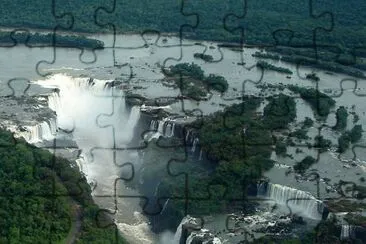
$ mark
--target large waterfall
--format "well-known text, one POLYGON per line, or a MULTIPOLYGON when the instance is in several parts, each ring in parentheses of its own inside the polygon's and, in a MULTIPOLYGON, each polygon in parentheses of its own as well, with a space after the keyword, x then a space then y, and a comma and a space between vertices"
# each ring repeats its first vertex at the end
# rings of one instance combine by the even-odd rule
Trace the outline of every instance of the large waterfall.
POLYGON ((275 201, 278 204, 287 207, 289 212, 298 214, 309 218, 318 220, 322 219, 324 208, 324 204, 319 200, 314 197, 309 193, 293 188, 277 184, 267 183, 263 183, 258 186, 258 194, 275 201), (268 184, 265 190, 264 184, 268 184))
MULTIPOLYGON (((141 210, 137 202, 130 202, 126 199, 117 199, 117 207, 115 203, 115 189, 119 195, 125 195, 138 194, 124 186, 123 180, 118 180, 122 173, 130 175, 131 167, 120 167, 127 162, 134 163, 138 161, 138 153, 134 150, 119 150, 127 148, 134 135, 134 130, 140 118, 140 107, 133 107, 130 111, 126 109, 123 91, 116 88, 105 88, 105 84, 109 81, 86 78, 76 78, 66 75, 58 74, 52 76, 45 80, 36 81, 36 83, 44 87, 53 88, 54 92, 48 97, 49 107, 57 113, 57 126, 72 137, 82 152, 76 162, 86 176, 88 182, 93 183, 94 188, 92 193, 96 202, 103 208, 115 213, 114 217, 125 238, 132 243, 152 243, 153 236, 146 222, 142 222, 141 215, 138 219, 136 213, 141 210), (124 211, 117 211, 122 207, 124 211)), ((42 137, 49 137, 48 132, 42 132, 42 137)))

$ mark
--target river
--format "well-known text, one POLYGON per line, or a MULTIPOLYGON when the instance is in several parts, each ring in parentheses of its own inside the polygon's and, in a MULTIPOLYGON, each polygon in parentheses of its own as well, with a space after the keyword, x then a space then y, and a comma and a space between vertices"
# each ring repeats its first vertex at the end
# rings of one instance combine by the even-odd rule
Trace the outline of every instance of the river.
MULTIPOLYGON (((0 66, 2 70, 0 74, 0 96, 12 94, 12 88, 17 96, 23 94, 28 84, 27 80, 31 81, 31 86, 26 92, 30 95, 51 93, 46 87, 60 87, 62 91, 69 92, 62 102, 68 106, 57 111, 65 116, 60 123, 67 127, 67 120, 72 119, 84 129, 73 135, 80 148, 86 151, 96 146, 111 146, 110 135, 103 132, 88 135, 92 131, 101 127, 93 124, 100 113, 109 113, 115 108, 122 112, 118 115, 127 117, 122 121, 130 121, 130 129, 135 126, 133 119, 122 107, 123 100, 119 100, 111 107, 110 98, 94 99, 98 94, 91 95, 80 91, 71 85, 77 78, 86 81, 88 77, 92 77, 103 86, 106 81, 111 81, 118 77, 123 81, 129 81, 131 85, 137 87, 133 92, 150 98, 167 97, 175 97, 179 95, 179 90, 163 86, 160 80, 164 78, 160 66, 168 66, 184 62, 194 62, 202 67, 206 74, 212 73, 224 76, 229 81, 229 91, 223 95, 214 92, 209 100, 197 102, 186 100, 171 105, 169 111, 184 115, 185 110, 200 109, 204 115, 223 109, 222 103, 227 105, 238 102, 235 98, 243 94, 258 94, 259 90, 254 84, 258 82, 277 84, 291 84, 316 88, 316 83, 303 78, 314 70, 320 78, 319 85, 320 90, 330 89, 338 106, 343 105, 349 108, 355 104, 355 111, 360 117, 358 124, 366 125, 364 97, 358 95, 366 94, 366 81, 358 78, 356 95, 354 91, 354 78, 340 74, 335 74, 306 67, 298 68, 294 65, 278 61, 268 61, 269 63, 288 68, 294 73, 289 80, 286 75, 266 70, 262 75, 261 70, 255 67, 257 58, 250 56, 259 49, 247 48, 242 52, 219 47, 218 43, 184 40, 181 46, 179 38, 173 36, 139 35, 117 35, 115 45, 113 45, 114 35, 94 35, 90 36, 105 42, 106 48, 102 50, 81 52, 77 49, 58 48, 54 50, 48 47, 40 48, 29 48, 22 45, 10 48, 1 48, 0 66), (203 53, 213 55, 215 62, 209 63, 193 57, 194 53, 203 53), (83 140, 95 142, 98 137, 98 143, 83 144, 83 140), (244 61, 245 65, 237 65, 244 61), (100 138, 106 139, 103 143, 100 138)), ((315 181, 297 180, 293 175, 285 176, 286 169, 307 155, 312 155, 316 158, 317 150, 299 145, 305 153, 295 154, 296 147, 288 147, 288 153, 293 154, 294 159, 272 156, 278 163, 275 167, 266 173, 272 182, 309 192, 317 198, 336 197, 335 192, 326 192, 327 184, 322 181, 317 185, 315 181)), ((118 205, 117 221, 122 232, 136 243, 156 242, 160 238, 151 232, 138 204, 139 198, 119 199, 118 205)), ((311 168, 316 169, 321 178, 330 178, 332 185, 340 180, 357 181, 366 170, 366 149, 359 146, 356 150, 356 166, 351 167, 348 163, 338 159, 336 153, 329 152, 321 154, 319 162, 311 168)), ((113 195, 113 181, 121 169, 118 165, 92 165, 88 173, 91 179, 96 180, 107 189, 110 195, 113 195), (104 172, 99 179, 98 172, 104 172)), ((300 99, 297 99, 297 115, 296 122, 301 122, 306 117, 314 118, 311 108, 300 99)), ((114 198, 95 197, 96 202, 102 207, 115 211, 114 198)), ((324 137, 336 143, 336 133, 324 127, 321 132, 324 137)), ((138 157, 136 152, 131 151, 123 155, 124 162, 136 161, 138 157)), ((125 195, 139 196, 132 190, 121 186, 125 195)), ((320 124, 316 124, 310 129, 309 136, 314 137, 320 124)), ((353 158, 352 150, 348 150, 342 157, 348 160, 353 158)), ((95 160, 106 161, 106 154, 112 163, 112 154, 107 153, 95 160)), ((329 125, 334 124, 334 115, 330 114, 328 121, 329 125)), ((352 116, 349 116, 348 127, 353 128, 352 116)), ((125 145, 130 138, 119 138, 125 145)), ((116 126, 120 124, 121 120, 113 118, 116 126)), ((359 143, 362 147, 366 142, 364 137, 359 143)), ((102 121, 101 124, 107 124, 112 121, 102 121)), ((108 97, 106 93, 99 96, 108 97)))

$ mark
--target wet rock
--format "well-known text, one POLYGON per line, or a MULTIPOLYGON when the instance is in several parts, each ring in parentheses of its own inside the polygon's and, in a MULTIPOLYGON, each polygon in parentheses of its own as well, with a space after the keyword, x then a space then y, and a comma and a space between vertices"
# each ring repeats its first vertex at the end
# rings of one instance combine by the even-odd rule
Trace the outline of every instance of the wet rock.
POLYGON ((291 218, 292 223, 296 224, 305 225, 306 223, 302 217, 301 216, 293 215, 291 218))

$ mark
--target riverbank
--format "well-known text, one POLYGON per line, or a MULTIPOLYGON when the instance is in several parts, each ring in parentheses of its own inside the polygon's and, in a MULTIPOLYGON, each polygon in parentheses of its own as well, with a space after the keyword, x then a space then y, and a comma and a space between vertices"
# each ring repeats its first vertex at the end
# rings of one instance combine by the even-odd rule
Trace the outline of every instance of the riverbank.
MULTIPOLYGON (((266 50, 270 54, 265 54, 268 59, 290 63, 296 65, 300 68, 305 67, 309 67, 326 70, 332 72, 342 73, 359 78, 366 78, 364 73, 366 67, 363 63, 364 56, 361 55, 361 50, 359 56, 355 53, 348 54, 341 59, 337 57, 337 53, 332 53, 334 50, 330 48, 318 52, 315 47, 299 45, 280 46, 275 46, 251 43, 244 43, 240 41, 220 40, 213 40, 209 38, 204 38, 186 33, 182 33, 183 39, 194 41, 198 43, 205 41, 212 41, 219 42, 218 46, 223 47, 230 48, 241 51, 245 48, 258 48, 262 50, 266 50), (280 55, 281 56, 271 55, 271 53, 280 55)), ((68 31, 61 29, 57 31, 54 45, 52 41, 52 37, 48 35, 54 33, 54 29, 46 28, 23 28, 13 27, 15 28, 1 26, 0 29, 9 32, 5 33, 0 33, 0 43, 7 45, 16 45, 15 38, 20 44, 24 44, 35 47, 38 43, 42 46, 51 46, 77 48, 97 49, 105 47, 104 43, 99 40, 93 39, 95 36, 106 35, 110 35, 112 31, 102 29, 97 32, 80 30, 76 31, 72 30, 68 31), (30 33, 24 34, 15 34, 11 32, 23 30, 30 33), (47 35, 41 38, 38 33, 42 33, 47 35)), ((167 32, 161 32, 154 30, 148 30, 144 31, 117 31, 116 35, 156 35, 168 37, 178 37, 179 33, 167 32)))

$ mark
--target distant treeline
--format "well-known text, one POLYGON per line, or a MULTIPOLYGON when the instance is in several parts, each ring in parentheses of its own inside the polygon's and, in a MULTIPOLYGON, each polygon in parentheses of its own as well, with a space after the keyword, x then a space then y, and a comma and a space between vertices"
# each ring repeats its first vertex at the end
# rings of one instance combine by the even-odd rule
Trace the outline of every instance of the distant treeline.
MULTIPOLYGON (((365 69, 365 65, 361 60, 353 57, 366 57, 366 47, 364 43, 366 32, 364 28, 366 24, 366 2, 357 0, 341 1, 342 0, 306 1, 274 0, 270 1, 261 0, 257 1, 226 0, 196 1, 145 0, 137 1, 130 0, 116 1, 116 7, 110 2, 98 0, 91 0, 86 2, 82 0, 68 1, 64 0, 56 1, 55 6, 46 0, 40 0, 36 2, 24 2, 4 0, 0 12, 0 26, 19 28, 27 27, 32 28, 53 29, 57 26, 61 30, 74 32, 111 33, 115 29, 118 33, 151 31, 181 33, 186 38, 210 40, 224 42, 243 42, 249 45, 257 45, 269 47, 300 47, 305 50, 300 56, 318 55, 314 60, 327 62, 319 65, 338 71, 339 66, 332 66, 331 63, 340 63, 352 68, 365 69)), ((342 68, 341 72, 349 70, 342 68)), ((277 49, 282 52, 284 48, 277 49)))
POLYGON ((52 29, 58 25, 72 31, 101 32, 111 30, 112 25, 120 32, 131 32, 147 30, 153 30, 165 32, 179 32, 182 25, 187 24, 182 30, 184 35, 202 39, 225 41, 237 41, 241 39, 239 26, 245 30, 245 43, 250 44, 277 45, 300 45, 304 46, 312 44, 314 30, 318 29, 316 38, 317 44, 327 44, 333 47, 345 47, 349 48, 362 47, 366 34, 364 30, 366 19, 366 2, 356 0, 344 1, 338 0, 334 1, 328 0, 313 3, 311 14, 309 1, 272 0, 246 1, 231 0, 225 1, 214 0, 208 1, 171 1, 167 0, 117 1, 114 12, 112 3, 99 0, 91 0, 87 2, 82 0, 68 1, 64 0, 56 1, 54 11, 51 2, 44 0, 20 3, 18 1, 4 0, 0 12, 0 25, 11 27, 27 27, 52 29), (320 15, 326 11, 333 15, 334 23, 333 27, 330 14, 320 15), (97 9, 103 7, 112 13, 109 14, 105 11, 97 9), (245 16, 240 20, 233 16, 245 16), (312 17, 312 15, 323 16, 318 18, 312 17))
POLYGON ((47 46, 66 47, 79 48, 96 49, 100 49, 104 47, 104 42, 97 40, 88 38, 84 36, 68 35, 54 35, 50 33, 48 34, 44 34, 24 32, 12 32, 6 31, 8 32, 0 32, 0 46, 5 47, 10 47, 14 46, 18 44, 24 44, 31 47, 42 47, 47 46))

